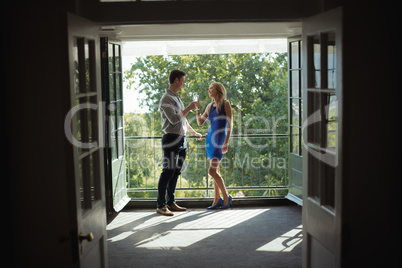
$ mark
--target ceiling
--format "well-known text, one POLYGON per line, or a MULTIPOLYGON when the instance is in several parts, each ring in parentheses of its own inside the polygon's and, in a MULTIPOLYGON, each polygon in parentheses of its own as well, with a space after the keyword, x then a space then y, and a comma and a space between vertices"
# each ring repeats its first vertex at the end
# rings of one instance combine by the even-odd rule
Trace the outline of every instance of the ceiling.
POLYGON ((244 23, 198 23, 176 24, 162 24, 128 25, 104 26, 100 29, 101 36, 108 36, 111 40, 115 39, 121 41, 123 45, 123 52, 125 58, 152 55, 206 54, 235 53, 242 53, 283 52, 287 51, 287 47, 286 38, 292 36, 301 34, 302 22, 270 22, 258 23, 254 22, 244 23))
POLYGON ((174 41, 183 40, 215 40, 238 39, 265 39, 286 38, 290 36, 301 34, 302 22, 269 22, 257 23, 253 22, 247 23, 198 23, 176 24, 157 24, 135 25, 127 25, 107 26, 101 27, 100 32, 101 36, 108 36, 113 39, 117 39, 124 42, 131 41, 166 41, 170 40, 174 41))

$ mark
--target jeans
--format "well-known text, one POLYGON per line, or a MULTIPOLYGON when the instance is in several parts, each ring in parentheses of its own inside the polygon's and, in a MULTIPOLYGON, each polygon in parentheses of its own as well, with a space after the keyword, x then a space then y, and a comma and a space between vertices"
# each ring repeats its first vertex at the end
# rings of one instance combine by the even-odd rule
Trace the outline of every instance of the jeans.
POLYGON ((163 167, 162 172, 159 179, 158 188, 157 207, 160 208, 164 207, 166 205, 172 205, 175 200, 175 193, 177 181, 182 169, 186 156, 186 137, 174 134, 165 134, 162 139, 163 159, 163 167))

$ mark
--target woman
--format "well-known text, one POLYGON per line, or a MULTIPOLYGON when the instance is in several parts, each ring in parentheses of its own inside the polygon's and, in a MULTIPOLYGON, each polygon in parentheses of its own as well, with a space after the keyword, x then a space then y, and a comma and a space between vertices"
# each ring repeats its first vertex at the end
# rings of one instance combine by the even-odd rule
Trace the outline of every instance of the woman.
POLYGON ((210 85, 208 92, 211 99, 212 97, 212 102, 207 107, 203 115, 201 116, 198 108, 197 113, 197 122, 199 126, 203 125, 207 118, 212 122, 207 136, 206 143, 207 156, 210 161, 209 175, 213 176, 214 182, 214 188, 215 196, 213 204, 206 209, 215 209, 219 208, 224 209, 229 208, 232 197, 227 191, 219 169, 219 165, 223 155, 227 152, 232 129, 232 112, 230 103, 226 99, 226 90, 221 83, 214 83, 210 85), (223 198, 219 195, 221 190, 223 198))

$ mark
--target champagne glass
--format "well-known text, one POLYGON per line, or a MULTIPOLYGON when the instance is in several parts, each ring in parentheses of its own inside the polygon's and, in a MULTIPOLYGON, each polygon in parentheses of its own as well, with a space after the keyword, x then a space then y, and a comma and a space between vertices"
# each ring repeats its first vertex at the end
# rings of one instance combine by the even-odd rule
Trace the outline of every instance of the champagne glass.
MULTIPOLYGON (((192 94, 193 100, 194 101, 198 101, 199 97, 198 93, 194 93, 192 94)), ((198 110, 200 109, 196 107, 196 110, 198 110)))

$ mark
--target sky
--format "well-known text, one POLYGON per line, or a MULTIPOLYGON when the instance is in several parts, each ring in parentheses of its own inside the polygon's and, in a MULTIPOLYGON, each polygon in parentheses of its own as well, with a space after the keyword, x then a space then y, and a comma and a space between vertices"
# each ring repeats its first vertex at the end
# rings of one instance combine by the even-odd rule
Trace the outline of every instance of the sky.
POLYGON ((139 107, 140 100, 146 97, 145 94, 142 94, 137 91, 139 90, 134 90, 139 87, 135 85, 131 87, 133 88, 132 89, 128 89, 128 82, 124 80, 124 73, 125 71, 130 69, 133 62, 135 62, 136 57, 131 56, 127 55, 124 55, 124 49, 122 54, 123 72, 123 105, 124 113, 143 113, 147 112, 147 109, 143 109, 139 107))

